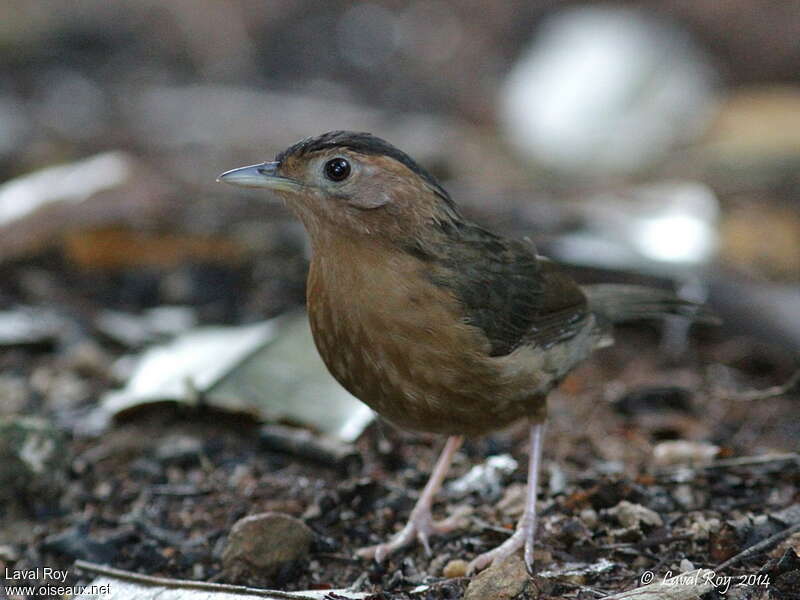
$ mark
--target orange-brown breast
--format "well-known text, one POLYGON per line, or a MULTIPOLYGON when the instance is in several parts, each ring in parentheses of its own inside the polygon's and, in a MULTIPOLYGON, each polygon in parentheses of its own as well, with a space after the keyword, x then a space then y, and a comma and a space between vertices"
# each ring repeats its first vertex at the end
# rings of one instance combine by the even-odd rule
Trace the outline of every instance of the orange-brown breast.
POLYGON ((310 322, 316 345, 331 373, 349 391, 389 421, 402 428, 450 434, 477 434, 501 427, 523 416, 543 416, 546 382, 527 366, 509 365, 509 357, 498 359, 489 356, 489 342, 478 329, 463 323, 460 305, 449 291, 431 282, 424 274, 425 264, 412 256, 380 245, 339 238, 316 245, 308 280, 307 299, 310 322))

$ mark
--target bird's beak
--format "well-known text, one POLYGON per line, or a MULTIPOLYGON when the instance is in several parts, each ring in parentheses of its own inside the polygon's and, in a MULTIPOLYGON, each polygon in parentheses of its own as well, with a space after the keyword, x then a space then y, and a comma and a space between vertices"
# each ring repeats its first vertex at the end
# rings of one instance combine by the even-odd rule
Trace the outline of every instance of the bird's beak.
POLYGON ((281 163, 275 162, 266 162, 264 163, 236 168, 223 173, 217 177, 217 181, 241 187, 252 188, 260 188, 281 191, 295 191, 301 188, 302 184, 296 180, 278 175, 277 170, 281 163))

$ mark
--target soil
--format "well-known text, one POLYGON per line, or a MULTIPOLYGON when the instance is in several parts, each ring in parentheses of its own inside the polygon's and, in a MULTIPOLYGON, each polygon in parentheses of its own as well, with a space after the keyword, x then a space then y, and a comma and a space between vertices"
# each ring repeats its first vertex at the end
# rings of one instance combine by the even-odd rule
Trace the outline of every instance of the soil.
MULTIPOLYGON (((394 554, 383 565, 353 557, 357 548, 386 539, 405 521, 442 442, 434 437, 402 432, 376 421, 356 443, 364 464, 348 472, 268 449, 259 441, 259 424, 209 411, 165 405, 133 413, 97 438, 70 437, 68 479, 56 495, 20 498, 1 507, 0 539, 13 541, 19 557, 2 565, 18 570, 44 566, 69 570, 70 582, 87 583, 92 577, 72 567, 77 558, 145 574, 291 590, 343 588, 358 582, 359 589, 386 598, 460 598, 470 579, 444 577, 441 570, 453 559, 469 559, 501 542, 513 528, 516 514, 495 494, 442 499, 435 511, 442 516, 466 505, 473 509, 465 529, 432 540, 430 557, 418 544, 394 554), (233 580, 222 570, 221 557, 228 533, 238 518, 267 511, 286 513, 302 519, 315 533, 310 555, 267 578, 254 576, 233 580)), ((536 569, 541 572, 563 570, 569 563, 590 564, 606 558, 614 566, 599 574, 575 579, 535 578, 521 597, 558 598, 631 589, 647 570, 660 576, 681 571, 681 561, 712 568, 768 535, 742 526, 748 516, 771 515, 800 502, 800 461, 796 458, 725 466, 724 458, 795 452, 800 426, 795 418, 797 394, 746 403, 718 390, 722 373, 740 390, 779 383, 790 374, 791 362, 774 349, 740 340, 718 339, 713 330, 702 329, 679 362, 665 363, 655 327, 621 328, 616 346, 599 352, 552 394, 545 455, 536 569), (722 467, 660 468, 654 464, 653 449, 660 442, 681 439, 717 444, 722 467), (624 500, 652 509, 664 524, 622 527, 609 510, 624 500)), ((521 424, 481 439, 468 440, 451 471, 456 478, 492 455, 509 453, 522 463, 502 484, 514 492, 524 483, 526 426, 521 424)), ((755 597, 784 598, 781 580, 797 576, 797 565, 786 574, 775 569, 780 559, 800 548, 797 535, 726 569, 729 575, 766 574, 771 586, 744 588, 755 597)), ((15 363, 72 372, 57 350, 15 349, 15 363)), ((103 388, 104 380, 71 372, 77 378, 103 388)))

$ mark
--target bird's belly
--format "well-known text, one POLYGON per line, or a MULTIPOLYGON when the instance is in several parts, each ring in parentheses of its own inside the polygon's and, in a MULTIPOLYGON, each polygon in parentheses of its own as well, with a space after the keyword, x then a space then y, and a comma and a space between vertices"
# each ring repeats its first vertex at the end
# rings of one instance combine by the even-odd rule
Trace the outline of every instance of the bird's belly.
POLYGON ((472 328, 459 324, 455 318, 428 310, 415 313, 398 312, 338 310, 330 304, 309 302, 309 316, 316 345, 331 373, 345 388, 390 422, 404 429, 441 433, 477 435, 506 425, 525 416, 544 417, 546 382, 535 374, 521 372, 510 375, 506 366, 489 356, 472 328))

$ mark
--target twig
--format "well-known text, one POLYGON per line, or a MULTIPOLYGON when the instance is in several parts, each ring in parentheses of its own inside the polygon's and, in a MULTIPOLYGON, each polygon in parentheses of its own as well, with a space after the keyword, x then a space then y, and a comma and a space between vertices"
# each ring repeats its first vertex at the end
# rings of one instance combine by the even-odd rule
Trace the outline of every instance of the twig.
POLYGON ((589 593, 593 594, 597 598, 605 598, 609 595, 607 592, 598 590, 566 579, 561 579, 556 577, 552 580, 558 582, 558 584, 567 587, 571 587, 581 592, 589 593))
POLYGON ((141 574, 114 568, 77 559, 74 566, 88 572, 147 585, 164 587, 174 589, 191 589, 215 592, 235 593, 282 600, 317 600, 312 597, 295 593, 225 584, 187 580, 172 579, 141 574))
POLYGON ((478 517, 472 517, 472 522, 480 527, 484 531, 490 531, 502 534, 508 536, 513 535, 513 530, 499 526, 494 525, 478 517))
POLYGON ((332 560, 335 560, 352 563, 358 563, 361 561, 359 559, 353 556, 345 554, 328 553, 322 552, 315 553, 315 557, 332 560))
POLYGON ((758 465, 772 462, 795 461, 800 462, 800 454, 796 453, 783 453, 781 454, 770 454, 758 456, 749 456, 734 458, 718 460, 706 465, 700 467, 704 469, 725 468, 743 466, 758 465))
POLYGON ((794 461, 800 463, 800 454, 796 453, 781 453, 779 454, 769 454, 757 456, 748 456, 717 460, 711 463, 704 465, 694 465, 690 466, 684 465, 658 469, 655 474, 661 476, 666 476, 675 474, 675 473, 688 471, 692 472, 718 469, 733 468, 744 466, 751 466, 767 464, 773 462, 785 462, 794 461))
POLYGON ((693 539, 693 535, 675 535, 669 536, 665 535, 646 538, 638 542, 628 542, 602 545, 597 548, 601 550, 610 550, 627 548, 642 549, 664 544, 669 544, 674 542, 685 541, 693 539))
POLYGON ((796 532, 800 531, 800 523, 797 523, 749 547, 743 551, 724 562, 715 568, 714 571, 718 572, 724 569, 740 562, 745 559, 760 553, 776 544, 796 532))

